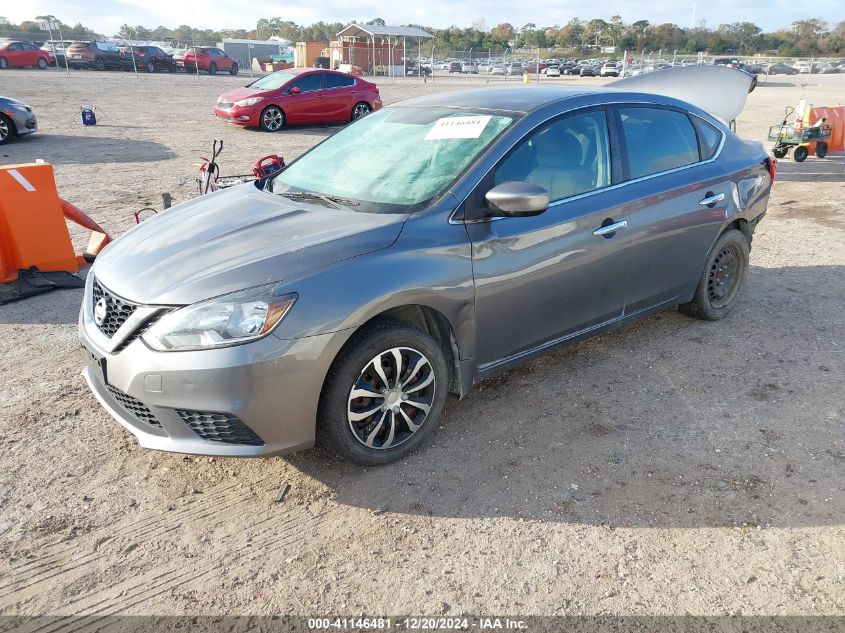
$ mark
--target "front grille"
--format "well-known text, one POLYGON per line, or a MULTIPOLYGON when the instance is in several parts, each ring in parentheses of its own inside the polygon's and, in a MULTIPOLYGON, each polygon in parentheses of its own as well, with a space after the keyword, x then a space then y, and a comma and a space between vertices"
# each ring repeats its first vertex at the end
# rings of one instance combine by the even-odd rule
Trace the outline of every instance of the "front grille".
POLYGON ((202 439, 224 443, 254 446, 261 446, 265 443, 261 438, 237 417, 227 413, 215 412, 207 412, 176 409, 177 413, 188 426, 202 439))
POLYGON ((107 384, 106 386, 113 398, 129 413, 139 420, 151 426, 158 428, 162 428, 160 423, 150 410, 144 404, 113 386, 107 384))
POLYGON ((105 320, 100 324, 96 324, 99 329, 107 336, 111 338, 131 315, 132 315, 139 305, 127 301, 115 295, 106 289, 95 279, 93 282, 93 305, 96 310, 96 305, 101 299, 105 298, 107 307, 105 320))
POLYGON ((219 108, 227 110, 231 109, 233 107, 234 103, 230 102, 218 102, 217 104, 219 108))

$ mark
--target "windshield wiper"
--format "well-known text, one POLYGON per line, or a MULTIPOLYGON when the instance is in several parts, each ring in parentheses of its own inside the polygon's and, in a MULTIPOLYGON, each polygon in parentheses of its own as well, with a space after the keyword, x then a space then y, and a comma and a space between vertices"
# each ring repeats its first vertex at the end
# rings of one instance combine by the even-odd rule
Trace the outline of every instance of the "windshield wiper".
POLYGON ((346 208, 360 205, 357 201, 337 196, 323 194, 310 191, 285 191, 278 194, 279 195, 293 199, 297 198, 301 199, 320 200, 336 208, 346 208))

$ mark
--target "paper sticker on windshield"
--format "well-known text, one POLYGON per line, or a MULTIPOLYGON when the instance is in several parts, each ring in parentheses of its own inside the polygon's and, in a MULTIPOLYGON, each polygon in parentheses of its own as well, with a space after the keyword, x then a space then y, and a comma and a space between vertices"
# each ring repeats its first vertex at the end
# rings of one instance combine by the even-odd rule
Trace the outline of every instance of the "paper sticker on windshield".
POLYGON ((491 115, 483 115, 479 116, 458 116, 446 117, 438 119, 425 138, 425 140, 463 139, 472 139, 479 138, 481 134, 491 119, 491 115))

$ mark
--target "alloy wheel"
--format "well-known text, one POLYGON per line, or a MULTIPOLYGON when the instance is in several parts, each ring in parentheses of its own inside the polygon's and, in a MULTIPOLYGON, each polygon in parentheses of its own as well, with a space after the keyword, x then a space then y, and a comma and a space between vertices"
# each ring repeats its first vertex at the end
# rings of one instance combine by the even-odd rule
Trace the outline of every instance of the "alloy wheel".
POLYGON ((370 108, 367 104, 359 103, 354 107, 352 115, 352 121, 356 120, 366 115, 370 112, 370 108))
POLYGON ((278 131, 284 125, 284 116, 281 110, 275 107, 269 107, 262 114, 262 123, 264 128, 270 131, 278 131))
POLYGON ((4 58, 0 58, 0 69, 6 69, 8 66, 8 61, 4 58))
POLYGON ((154 73, 155 71, 155 66, 153 62, 149 62, 146 68, 149 73, 154 73))
POLYGON ((721 308, 730 302, 738 288, 741 277, 741 256, 736 247, 732 245, 727 245, 715 256, 712 262, 708 276, 707 291, 710 303, 713 308, 721 308))
POLYGON ((0 116, 0 143, 5 141, 9 137, 10 131, 9 126, 4 118, 0 116))
POLYGON ((381 450, 395 447, 405 442, 418 431, 426 420, 434 402, 436 385, 434 369, 427 357, 418 350, 408 347, 394 347, 378 354, 365 365, 351 389, 348 398, 347 417, 349 426, 356 440, 368 448, 381 450))

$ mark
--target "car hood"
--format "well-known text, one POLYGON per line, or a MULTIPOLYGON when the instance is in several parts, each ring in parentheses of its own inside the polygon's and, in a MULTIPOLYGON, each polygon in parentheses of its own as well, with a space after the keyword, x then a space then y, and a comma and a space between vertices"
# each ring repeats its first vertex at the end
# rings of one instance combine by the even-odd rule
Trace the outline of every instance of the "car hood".
POLYGON ((267 93, 267 91, 259 90, 246 86, 244 87, 236 88, 223 93, 219 98, 218 101, 235 103, 240 100, 255 96, 260 96, 267 93))
POLYGON ((261 191, 250 183, 218 191, 176 206, 134 227, 103 250, 92 269, 99 281, 111 291, 133 302, 162 305, 185 305, 242 289, 292 278, 336 262, 386 248, 399 236, 406 216, 398 214, 377 214, 340 210, 315 204, 306 204, 261 191))

